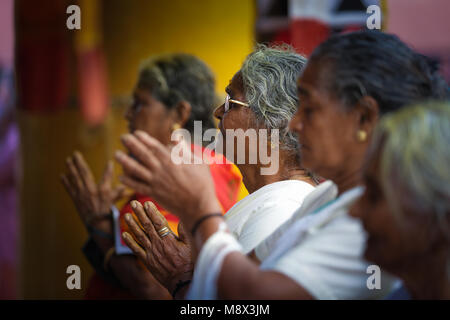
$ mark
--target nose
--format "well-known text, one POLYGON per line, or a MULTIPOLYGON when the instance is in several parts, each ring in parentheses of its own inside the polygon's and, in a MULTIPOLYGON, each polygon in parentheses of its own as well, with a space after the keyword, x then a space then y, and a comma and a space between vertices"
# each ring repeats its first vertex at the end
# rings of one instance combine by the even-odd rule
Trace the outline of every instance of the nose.
POLYGON ((132 106, 129 106, 126 110, 124 114, 124 118, 128 121, 132 121, 133 115, 132 106))
POLYGON ((224 104, 221 105, 215 109, 213 114, 215 115, 213 116, 219 120, 223 120, 222 119, 224 112, 224 104))

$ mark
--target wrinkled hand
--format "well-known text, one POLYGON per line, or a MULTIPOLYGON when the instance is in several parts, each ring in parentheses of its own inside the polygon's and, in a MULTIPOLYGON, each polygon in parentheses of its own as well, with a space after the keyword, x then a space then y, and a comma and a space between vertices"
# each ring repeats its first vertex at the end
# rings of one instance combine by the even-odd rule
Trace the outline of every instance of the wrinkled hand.
POLYGON ((103 223, 106 217, 110 217, 111 206, 124 195, 125 190, 125 186, 112 187, 113 171, 113 163, 109 161, 102 178, 97 185, 91 171, 80 152, 75 152, 73 156, 69 157, 66 162, 68 173, 60 175, 62 182, 73 201, 82 220, 85 225, 95 227, 107 232, 111 232, 112 225, 103 223))
POLYGON ((138 258, 142 260, 152 274, 169 292, 173 292, 178 282, 192 279, 193 265, 191 255, 191 243, 180 222, 178 228, 179 238, 172 231, 163 237, 157 232, 165 227, 169 228, 166 220, 153 203, 149 202, 145 202, 145 210, 138 201, 132 201, 131 205, 138 220, 136 221, 131 214, 126 214, 125 219, 130 229, 131 235, 125 231, 122 238, 138 258))
MULTIPOLYGON (((221 208, 216 197, 214 184, 207 164, 175 164, 171 159, 171 150, 144 132, 136 131, 134 135, 128 134, 121 137, 124 145, 136 159, 120 151, 116 152, 116 160, 122 165, 125 175, 121 179, 122 183, 143 194, 150 196, 159 204, 174 214, 181 218, 186 228, 190 230, 197 219, 208 213, 221 212, 221 208)), ((183 156, 192 157, 189 147, 182 141, 184 147, 183 156)))

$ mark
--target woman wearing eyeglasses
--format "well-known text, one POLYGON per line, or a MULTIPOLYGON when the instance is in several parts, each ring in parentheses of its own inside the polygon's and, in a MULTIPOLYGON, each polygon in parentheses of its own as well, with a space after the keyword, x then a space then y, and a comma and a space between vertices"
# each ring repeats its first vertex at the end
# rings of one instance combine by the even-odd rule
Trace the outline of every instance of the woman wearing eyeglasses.
MULTIPOLYGON (((211 200, 210 180, 201 180, 194 178, 205 172, 204 166, 172 166, 167 149, 146 134, 138 133, 124 142, 130 150, 139 150, 144 162, 141 166, 126 158, 118 158, 124 168, 138 168, 149 177, 139 181, 129 176, 122 181, 132 186, 139 186, 148 193, 157 196, 158 200, 169 205, 190 232, 198 253, 193 280, 187 297, 195 299, 369 299, 386 297, 393 285, 394 279, 384 272, 378 273, 379 281, 370 282, 370 264, 363 257, 365 234, 359 221, 348 216, 349 208, 363 192, 361 177, 363 162, 372 132, 380 116, 422 99, 441 98, 447 94, 447 86, 427 59, 413 51, 396 37, 379 32, 356 32, 331 37, 315 49, 298 81, 299 107, 289 126, 297 134, 302 147, 302 165, 329 180, 319 185, 304 200, 302 207, 284 224, 257 246, 250 258, 243 254, 242 246, 234 239, 223 218, 213 214, 218 211, 217 202, 211 200), (154 191, 166 188, 166 168, 174 168, 176 175, 175 184, 170 184, 171 196, 154 191), (194 189, 187 182, 195 179, 198 183, 194 189)), ((135 211, 140 220, 147 226, 143 231, 135 226, 131 228, 134 236, 125 235, 130 246, 149 265, 153 265, 153 255, 161 245, 153 235, 159 224, 154 208, 136 206, 135 211)), ((243 85, 234 87, 232 98, 253 105, 253 91, 247 86, 243 75, 243 85)), ((232 120, 239 124, 239 117, 233 117, 224 115, 221 120, 223 127, 232 120)), ((266 96, 272 96, 271 88, 265 87, 266 96)), ((231 82, 238 84, 238 76, 231 82)), ((278 204, 283 203, 278 199, 273 199, 278 204)))
POLYGON ((317 183, 311 173, 300 166, 300 147, 295 136, 290 133, 287 126, 295 110, 298 100, 295 90, 295 81, 306 63, 306 59, 296 53, 276 48, 261 47, 248 56, 240 70, 234 76, 225 90, 227 94, 225 103, 217 108, 214 113, 215 117, 220 120, 218 125, 224 140, 225 154, 229 153, 228 147, 234 145, 234 159, 230 159, 238 166, 242 174, 244 183, 250 195, 235 205, 225 216, 228 227, 244 248, 244 252, 248 253, 290 217, 317 183), (246 163, 240 163, 238 137, 231 145, 227 139, 234 138, 226 133, 232 129, 239 138, 239 128, 244 131, 253 130, 257 133, 267 134, 267 140, 258 135, 258 141, 250 142, 259 144, 252 150, 250 145, 246 145, 245 154, 246 163), (248 163, 254 152, 261 156, 261 148, 266 148, 268 154, 276 154, 276 157, 270 157, 271 161, 277 163, 248 163), (278 129, 279 140, 273 141, 269 135, 278 129), (279 168, 276 172, 268 168, 279 168), (261 138, 266 145, 261 146, 261 138))
MULTIPOLYGON (((83 250, 96 271, 87 289, 87 299, 154 299, 171 298, 167 290, 159 285, 145 267, 134 257, 121 238, 115 234, 111 217, 111 206, 115 204, 122 194, 123 187, 112 188, 113 167, 110 162, 100 183, 96 184, 89 167, 80 153, 77 152, 67 160, 68 172, 63 178, 63 182, 72 198, 82 219, 91 237, 83 250)), ((141 130, 149 133, 165 145, 170 145, 173 131, 179 128, 184 128, 190 132, 194 131, 194 121, 202 121, 202 129, 214 128, 211 112, 215 102, 214 76, 206 64, 194 56, 186 54, 167 54, 150 58, 141 67, 133 94, 133 100, 125 115, 130 131, 141 130)), ((242 183, 240 175, 235 166, 221 162, 221 164, 213 162, 209 166, 209 170, 213 177, 216 196, 224 213, 237 202, 242 183)), ((123 218, 124 214, 131 211, 128 200, 126 205, 122 207, 114 225, 122 230, 127 230, 127 226, 123 218)), ((172 229, 176 231, 179 219, 164 208, 158 205, 159 209, 172 229)), ((138 192, 130 198, 142 203, 153 199, 138 192)), ((221 159, 221 155, 215 155, 212 160, 221 159)), ((185 255, 190 256, 190 251, 184 251, 185 255)), ((167 234, 168 229, 164 229, 162 235, 167 234)), ((203 149, 202 145, 195 148, 203 149)))
MULTIPOLYGON (((262 46, 246 58, 241 68, 231 80, 226 89, 225 103, 218 107, 213 114, 220 120, 219 127, 223 138, 224 154, 237 165, 243 177, 243 182, 250 194, 237 203, 226 213, 225 218, 228 227, 241 245, 245 253, 252 251, 256 246, 287 220, 302 203, 304 198, 313 190, 316 183, 310 174, 300 166, 300 150, 296 137, 288 132, 288 124, 295 112, 298 101, 296 90, 296 80, 306 63, 306 59, 288 48, 270 48, 262 46), (279 140, 271 140, 272 135, 277 129, 279 140), (268 155, 268 161, 261 160, 261 155, 268 155), (247 134, 248 140, 244 141, 247 134)), ((192 273, 183 273, 182 262, 177 260, 177 245, 183 248, 183 241, 179 241, 172 235, 162 238, 158 236, 153 241, 160 241, 165 254, 152 254, 150 259, 157 255, 158 270, 152 269, 160 276, 156 278, 167 287, 172 294, 177 295, 177 283, 187 283, 192 277, 192 273)), ((145 195, 150 191, 144 186, 134 183, 132 187, 145 195)), ((160 220, 157 231, 165 227, 164 220, 160 220)), ((209 190, 203 191, 214 200, 214 194, 209 190)), ((126 146, 128 139, 134 139, 131 134, 123 139, 126 146)), ((127 159, 125 155, 119 154, 118 159, 127 159)), ((124 183, 130 182, 126 176, 124 183)), ((180 201, 179 206, 183 207, 184 203, 180 201)))

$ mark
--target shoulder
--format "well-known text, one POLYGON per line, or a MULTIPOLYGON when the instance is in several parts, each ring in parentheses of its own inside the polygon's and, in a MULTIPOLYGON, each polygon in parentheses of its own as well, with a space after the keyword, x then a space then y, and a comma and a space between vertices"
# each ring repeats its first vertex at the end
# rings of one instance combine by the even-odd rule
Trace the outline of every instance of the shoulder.
POLYGON ((361 222, 346 215, 336 217, 320 230, 311 229, 302 241, 294 246, 278 259, 270 268, 286 275, 297 282, 315 297, 319 299, 374 299, 383 298, 391 289, 395 279, 384 272, 381 277, 382 285, 382 290, 369 290, 367 286, 367 280, 370 275, 367 271, 370 264, 363 258, 366 237, 361 222))
POLYGON ((295 202, 302 203, 305 197, 313 191, 314 191, 315 187, 305 182, 297 180, 285 180, 269 184, 259 189, 252 194, 251 195, 256 199, 265 199, 267 203, 272 204, 283 205, 283 200, 290 200, 295 202))

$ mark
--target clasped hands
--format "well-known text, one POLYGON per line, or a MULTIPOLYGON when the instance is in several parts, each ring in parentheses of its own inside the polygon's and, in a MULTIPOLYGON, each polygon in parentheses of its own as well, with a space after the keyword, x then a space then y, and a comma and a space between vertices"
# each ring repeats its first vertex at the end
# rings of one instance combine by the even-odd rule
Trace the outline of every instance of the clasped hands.
MULTIPOLYGON (((124 174, 120 179, 122 183, 142 194, 152 197, 158 204, 177 216, 181 219, 178 230, 178 237, 172 232, 164 232, 169 228, 167 222, 152 202, 145 203, 144 207, 137 201, 130 202, 136 218, 129 214, 124 217, 130 229, 130 233, 125 232, 122 237, 132 251, 144 262, 149 270, 157 280, 171 292, 175 290, 177 283, 192 279, 193 264, 191 239, 186 230, 190 230, 196 221, 206 214, 222 211, 216 197, 214 184, 207 164, 175 164, 171 159, 171 148, 162 145, 159 141, 140 131, 134 133, 122 136, 122 142, 132 156, 126 154, 120 151, 116 152, 116 160, 122 165, 124 174)), ((184 157, 194 156, 190 153, 190 146, 183 145, 184 157)))
POLYGON ((191 243, 182 223, 178 225, 178 237, 171 231, 166 220, 156 207, 152 202, 146 202, 143 207, 139 201, 132 201, 131 205, 136 217, 134 217, 129 213, 125 215, 125 220, 130 229, 130 233, 124 232, 122 236, 125 242, 135 255, 144 262, 146 266, 152 274, 170 293, 174 292, 178 282, 192 279, 193 267, 191 252, 191 243))

